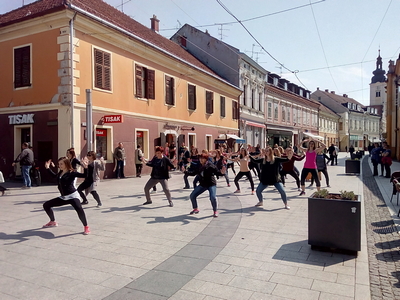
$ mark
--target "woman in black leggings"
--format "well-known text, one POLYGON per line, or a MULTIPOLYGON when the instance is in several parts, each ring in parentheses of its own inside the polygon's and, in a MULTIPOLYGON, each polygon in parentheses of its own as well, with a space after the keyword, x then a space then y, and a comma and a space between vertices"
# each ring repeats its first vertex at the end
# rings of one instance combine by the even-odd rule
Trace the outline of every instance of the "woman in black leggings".
POLYGON ((70 161, 67 157, 63 157, 58 159, 58 166, 60 170, 57 174, 50 169, 50 165, 54 166, 54 163, 50 160, 45 163, 45 167, 53 176, 57 178, 58 188, 61 194, 62 195, 58 197, 45 202, 43 205, 43 207, 51 221, 44 225, 43 224, 43 228, 55 227, 59 225, 55 220, 55 219, 52 207, 57 207, 66 205, 71 204, 77 213, 79 218, 84 226, 84 230, 83 234, 86 235, 90 233, 89 227, 86 218, 85 213, 81 205, 79 198, 79 194, 74 186, 74 181, 76 177, 84 178, 86 174, 75 172, 73 169, 70 161))

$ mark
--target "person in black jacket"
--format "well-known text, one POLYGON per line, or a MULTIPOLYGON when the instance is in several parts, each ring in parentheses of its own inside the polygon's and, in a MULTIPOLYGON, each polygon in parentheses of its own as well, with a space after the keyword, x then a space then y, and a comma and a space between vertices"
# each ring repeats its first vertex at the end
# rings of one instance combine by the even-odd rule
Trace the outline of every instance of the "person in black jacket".
POLYGON ((217 207, 216 188, 216 179, 214 175, 222 176, 226 172, 226 167, 222 167, 221 171, 217 168, 215 164, 209 160, 208 154, 203 153, 200 157, 200 161, 201 165, 200 167, 198 176, 199 180, 199 185, 195 187, 195 188, 190 195, 190 199, 192 203, 193 210, 189 214, 195 214, 199 213, 197 202, 197 197, 201 194, 207 190, 209 191, 210 199, 214 213, 213 214, 214 217, 218 217, 217 207))
POLYGON ((198 174, 199 166, 200 163, 192 160, 191 158, 188 158, 188 164, 186 165, 186 169, 184 172, 184 177, 183 177, 185 185, 183 189, 190 189, 190 185, 188 179, 189 176, 195 176, 198 174))
MULTIPOLYGON (((330 159, 325 153, 321 152, 319 152, 316 157, 317 171, 323 173, 325 177, 327 185, 327 187, 330 187, 329 182, 329 176, 327 170, 327 166, 326 159, 328 160, 328 164, 330 159)), ((311 180, 310 187, 313 186, 314 181, 314 177, 312 177, 311 180)), ((319 177, 319 174, 318 175, 319 177)))
POLYGON ((73 206, 77 213, 79 218, 84 226, 84 230, 83 234, 87 235, 90 233, 85 214, 80 202, 79 194, 74 186, 74 181, 76 177, 84 178, 86 174, 75 172, 73 169, 69 159, 65 157, 61 157, 58 161, 58 166, 60 170, 56 175, 50 168, 51 164, 54 168, 54 163, 50 160, 45 163, 45 167, 53 176, 57 178, 58 188, 60 192, 61 196, 58 197, 45 202, 43 205, 43 207, 51 221, 44 225, 43 224, 43 228, 55 227, 59 225, 55 220, 54 213, 51 207, 56 207, 63 206, 69 204, 73 206))
POLYGON ((155 152, 155 156, 152 160, 147 163, 147 167, 148 166, 152 167, 151 177, 145 185, 144 190, 146 198, 146 202, 143 203, 143 205, 152 204, 150 196, 150 189, 154 187, 158 183, 160 183, 167 198, 169 203, 169 206, 172 207, 173 203, 171 199, 171 195, 168 186, 169 170, 174 168, 174 166, 171 162, 169 158, 163 155, 164 149, 163 147, 157 146, 155 152))
POLYGON ((264 189, 268 187, 268 185, 274 185, 281 195, 284 205, 286 209, 291 209, 287 204, 287 199, 285 190, 280 177, 280 167, 281 163, 287 162, 292 158, 292 153, 288 153, 288 156, 284 158, 274 156, 272 148, 268 147, 264 152, 264 158, 258 159, 257 162, 261 164, 260 182, 256 190, 256 194, 259 201, 255 206, 263 206, 263 198, 262 193, 264 189))

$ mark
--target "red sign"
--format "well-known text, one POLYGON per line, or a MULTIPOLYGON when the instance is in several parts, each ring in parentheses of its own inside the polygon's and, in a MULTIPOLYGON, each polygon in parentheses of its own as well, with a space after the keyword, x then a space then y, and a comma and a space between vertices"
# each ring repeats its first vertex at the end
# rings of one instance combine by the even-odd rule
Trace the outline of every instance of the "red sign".
POLYGON ((96 129, 96 136, 107 136, 107 129, 96 129))
POLYGON ((108 115, 103 117, 104 123, 122 123, 123 121, 123 116, 121 115, 108 115))
POLYGON ((137 137, 143 137, 143 132, 141 131, 137 131, 137 137))

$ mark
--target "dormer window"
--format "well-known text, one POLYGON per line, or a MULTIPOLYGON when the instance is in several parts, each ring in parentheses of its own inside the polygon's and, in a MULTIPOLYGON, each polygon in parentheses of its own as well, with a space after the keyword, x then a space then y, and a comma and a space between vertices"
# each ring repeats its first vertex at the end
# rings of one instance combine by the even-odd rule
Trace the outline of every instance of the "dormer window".
POLYGON ((275 78, 274 76, 273 80, 273 84, 276 86, 278 86, 278 78, 275 78))

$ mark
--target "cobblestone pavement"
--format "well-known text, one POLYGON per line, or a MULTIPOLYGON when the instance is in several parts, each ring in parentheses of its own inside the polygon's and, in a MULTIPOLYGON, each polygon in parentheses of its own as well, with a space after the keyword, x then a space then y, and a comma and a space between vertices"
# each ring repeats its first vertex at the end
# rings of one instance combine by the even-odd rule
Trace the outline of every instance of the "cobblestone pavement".
POLYGON ((396 227, 382 194, 374 177, 373 177, 367 156, 363 161, 363 166, 364 198, 368 252, 371 295, 372 300, 385 299, 400 299, 400 235, 396 227))

